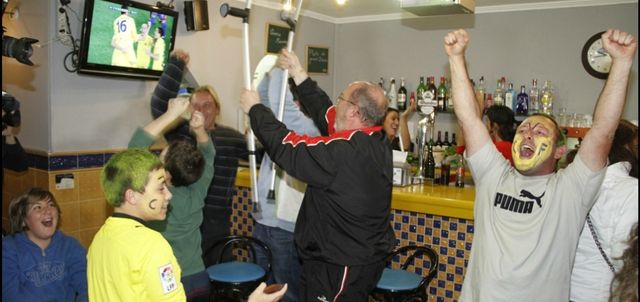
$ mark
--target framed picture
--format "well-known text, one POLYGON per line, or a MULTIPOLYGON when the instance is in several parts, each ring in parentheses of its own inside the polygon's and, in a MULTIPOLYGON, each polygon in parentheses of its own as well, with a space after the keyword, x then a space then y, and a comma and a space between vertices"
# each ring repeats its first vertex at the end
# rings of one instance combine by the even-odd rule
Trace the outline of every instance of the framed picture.
POLYGON ((328 74, 329 58, 329 48, 325 47, 307 45, 306 49, 307 71, 309 73, 328 74))
POLYGON ((288 38, 289 28, 283 26, 279 26, 274 24, 268 23, 266 29, 266 53, 275 53, 273 54, 279 53, 282 49, 287 47, 287 42, 288 38))

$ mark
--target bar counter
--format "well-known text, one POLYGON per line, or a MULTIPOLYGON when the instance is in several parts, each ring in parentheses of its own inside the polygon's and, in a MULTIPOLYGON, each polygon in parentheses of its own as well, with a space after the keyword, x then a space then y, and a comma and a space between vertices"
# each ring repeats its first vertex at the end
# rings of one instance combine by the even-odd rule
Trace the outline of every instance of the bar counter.
MULTIPOLYGON (((412 212, 467 219, 473 219, 473 204, 475 196, 475 191, 473 186, 466 185, 464 188, 455 187, 452 182, 449 186, 426 184, 417 184, 400 187, 394 186, 392 196, 392 209, 412 212)), ((248 168, 239 168, 236 180, 236 186, 240 187, 251 188, 248 168)))

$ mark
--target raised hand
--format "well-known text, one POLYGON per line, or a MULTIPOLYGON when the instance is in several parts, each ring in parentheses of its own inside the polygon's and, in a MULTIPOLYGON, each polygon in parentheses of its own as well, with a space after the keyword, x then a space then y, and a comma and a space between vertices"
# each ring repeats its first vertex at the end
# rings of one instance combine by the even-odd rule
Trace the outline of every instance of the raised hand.
POLYGON ((257 92, 253 90, 251 90, 243 89, 243 90, 240 97, 240 106, 242 110, 246 115, 254 105, 259 103, 259 96, 257 92))
POLYGON ((190 105, 189 100, 189 98, 185 97, 178 97, 169 100, 168 107, 166 114, 168 114, 175 118, 176 118, 182 115, 188 110, 190 105))
POLYGON ((633 61, 635 52, 637 48, 637 41, 631 34, 621 31, 617 29, 610 29, 602 34, 601 38, 605 49, 614 60, 620 59, 625 60, 631 62, 633 61))
POLYGON ((182 61, 186 64, 188 64, 190 59, 189 53, 184 50, 180 49, 174 49, 171 53, 170 55, 182 61))
POLYGON ((285 49, 282 49, 281 53, 278 58, 276 65, 281 68, 288 70, 291 77, 293 77, 296 84, 299 84, 307 78, 308 76, 306 72, 302 67, 298 58, 294 52, 290 52, 285 49))
POLYGON ((444 37, 444 44, 445 50, 448 56, 463 56, 469 41, 468 35, 466 31, 462 29, 460 29, 449 33, 444 37))

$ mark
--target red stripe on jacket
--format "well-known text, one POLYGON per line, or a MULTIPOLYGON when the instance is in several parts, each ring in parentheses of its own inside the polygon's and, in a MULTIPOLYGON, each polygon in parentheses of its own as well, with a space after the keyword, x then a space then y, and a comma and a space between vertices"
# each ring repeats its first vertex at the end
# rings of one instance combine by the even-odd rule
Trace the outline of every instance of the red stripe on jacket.
POLYGON ((335 120, 335 108, 333 105, 327 112, 326 116, 327 122, 331 122, 328 127, 330 135, 328 136, 317 136, 313 137, 306 135, 300 135, 292 131, 289 132, 283 139, 282 143, 284 144, 291 143, 295 148, 299 143, 303 143, 309 146, 313 146, 322 143, 327 144, 333 141, 340 140, 350 140, 353 135, 357 132, 362 132, 368 135, 371 135, 382 130, 382 126, 376 126, 335 132, 333 125, 335 124, 330 121, 335 120))

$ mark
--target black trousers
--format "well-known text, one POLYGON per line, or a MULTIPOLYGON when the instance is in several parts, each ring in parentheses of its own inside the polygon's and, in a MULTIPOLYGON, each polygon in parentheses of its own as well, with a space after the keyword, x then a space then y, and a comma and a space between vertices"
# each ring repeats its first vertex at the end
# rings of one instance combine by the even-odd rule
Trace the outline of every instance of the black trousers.
POLYGON ((386 263, 382 260, 373 264, 356 266, 343 266, 320 261, 310 260, 304 259, 302 267, 302 274, 300 282, 300 296, 301 301, 322 301, 326 302, 339 301, 352 302, 367 301, 369 293, 374 289, 381 276, 386 263))

